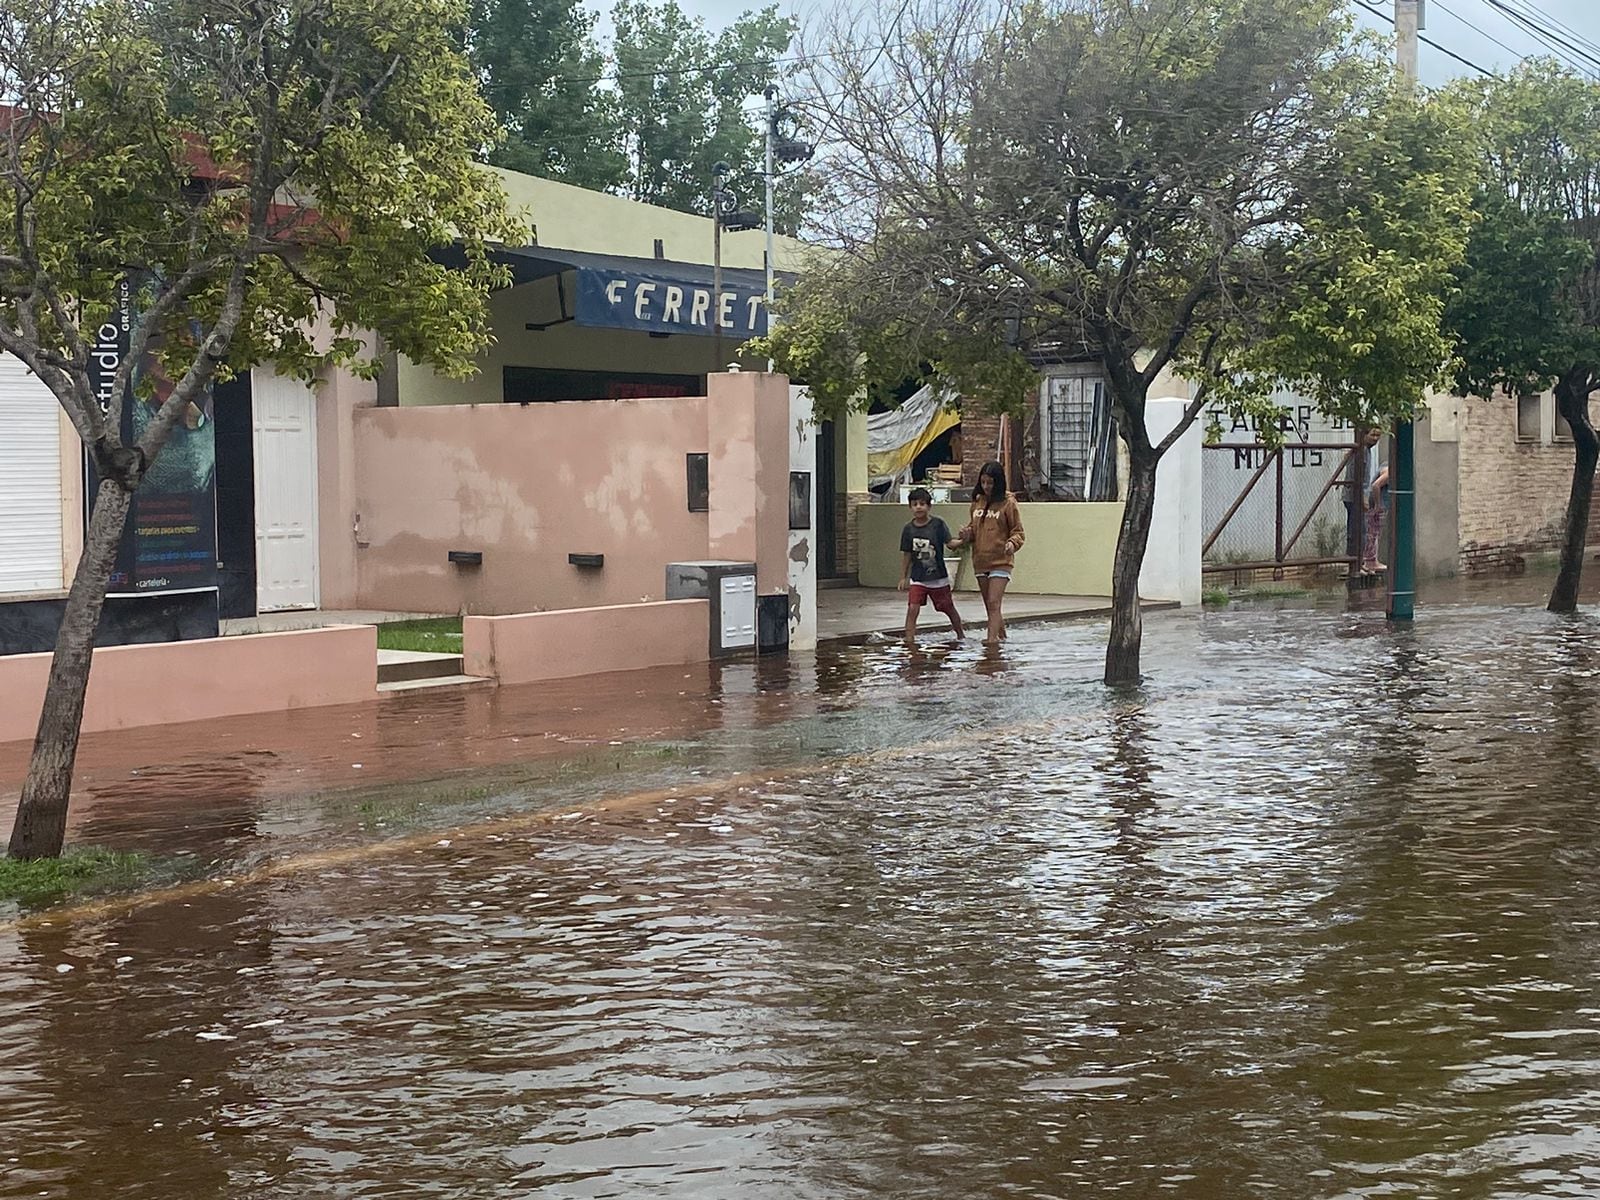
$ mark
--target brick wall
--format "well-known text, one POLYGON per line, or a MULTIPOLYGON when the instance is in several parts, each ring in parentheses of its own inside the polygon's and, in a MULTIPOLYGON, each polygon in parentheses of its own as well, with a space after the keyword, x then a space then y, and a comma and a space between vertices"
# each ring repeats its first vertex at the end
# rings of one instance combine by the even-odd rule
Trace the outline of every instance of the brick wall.
MULTIPOLYGON (((1035 391, 1021 419, 1012 422, 1012 437, 1016 443, 1008 468, 1008 484, 1014 492, 1026 493, 1040 476, 1041 422, 1040 405, 1035 391)), ((985 462, 995 459, 998 450, 1001 421, 999 417, 963 412, 961 428, 962 454, 962 486, 969 489, 975 486, 978 471, 985 462)))
POLYGON ((1463 407, 1460 429, 1459 466, 1460 477, 1459 506, 1461 569, 1468 574, 1520 568, 1523 553, 1551 549, 1559 544, 1572 471, 1573 453, 1572 443, 1553 441, 1553 399, 1546 397, 1539 441, 1517 442, 1517 403, 1511 396, 1499 395, 1491 399, 1470 398, 1463 407))
POLYGON ((962 486, 969 489, 975 486, 978 473, 983 464, 995 458, 1000 432, 1000 418, 996 416, 987 416, 963 412, 961 430, 963 459, 962 466, 962 486))
POLYGON ((845 575, 857 575, 860 569, 860 543, 855 510, 863 504, 876 502, 872 493, 842 493, 836 496, 837 535, 836 562, 838 571, 845 575))

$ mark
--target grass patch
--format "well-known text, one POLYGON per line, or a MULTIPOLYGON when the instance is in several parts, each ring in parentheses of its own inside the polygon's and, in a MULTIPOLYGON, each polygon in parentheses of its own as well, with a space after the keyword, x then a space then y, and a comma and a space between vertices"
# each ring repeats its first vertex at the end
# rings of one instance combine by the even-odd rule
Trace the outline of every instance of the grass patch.
POLYGON ((1230 602, 1230 594, 1226 588, 1218 587, 1210 587, 1203 590, 1202 601, 1204 606, 1226 607, 1230 602))
POLYGON ((1261 584, 1234 589, 1229 592, 1230 601, 1244 601, 1298 599, 1314 595, 1313 589, 1295 584, 1283 583, 1261 584))
POLYGON ((433 653, 458 654, 462 652, 462 619, 458 616, 412 620, 378 625, 377 644, 379 649, 433 653))
POLYGON ((48 901, 68 896, 130 889, 148 881, 154 867, 146 855, 130 852, 120 852, 96 848, 67 850, 60 858, 23 861, 0 857, 0 899, 28 902, 48 901))

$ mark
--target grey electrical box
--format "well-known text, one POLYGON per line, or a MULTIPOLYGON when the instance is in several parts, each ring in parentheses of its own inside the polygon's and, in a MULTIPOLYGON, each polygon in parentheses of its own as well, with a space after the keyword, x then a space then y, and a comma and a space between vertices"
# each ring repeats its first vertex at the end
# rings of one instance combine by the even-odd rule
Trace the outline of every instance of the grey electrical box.
POLYGON ((675 563, 667 565, 665 595, 668 600, 705 599, 710 600, 710 652, 713 657, 724 657, 757 648, 757 612, 755 563, 726 560, 707 560, 696 562, 675 563))

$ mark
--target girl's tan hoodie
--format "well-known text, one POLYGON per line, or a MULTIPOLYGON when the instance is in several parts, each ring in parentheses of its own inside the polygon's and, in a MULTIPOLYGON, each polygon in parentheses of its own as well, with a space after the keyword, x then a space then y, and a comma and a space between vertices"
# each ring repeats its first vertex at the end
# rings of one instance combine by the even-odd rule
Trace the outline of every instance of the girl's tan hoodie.
POLYGON ((1013 567, 1015 551, 1023 545, 1025 538, 1019 507, 1008 495, 1001 505, 991 510, 986 508, 980 499, 973 504, 968 524, 960 531, 959 538, 973 546, 973 571, 980 574, 999 569, 1008 570, 1013 567))

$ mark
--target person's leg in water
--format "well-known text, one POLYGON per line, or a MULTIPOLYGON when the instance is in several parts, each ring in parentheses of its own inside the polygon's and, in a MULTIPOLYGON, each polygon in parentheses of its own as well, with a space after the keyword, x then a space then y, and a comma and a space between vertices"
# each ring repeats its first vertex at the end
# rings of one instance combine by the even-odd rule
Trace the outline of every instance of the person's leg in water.
POLYGON ((1002 600, 1007 580, 991 573, 979 577, 979 583, 985 606, 987 618, 986 645, 997 645, 1005 638, 1005 633, 1001 607, 1002 600))
POLYGON ((1387 571, 1387 567, 1377 558, 1385 513, 1382 506, 1372 506, 1365 514, 1366 523, 1362 569, 1364 573, 1371 574, 1387 571))
POLYGON ((915 636, 920 610, 928 598, 928 591, 922 585, 913 583, 908 587, 908 603, 904 635, 907 645, 915 645, 915 636))
POLYGON ((953 632, 958 640, 966 638, 962 620, 953 600, 953 587, 931 590, 929 595, 935 609, 948 617, 953 632))
POLYGON ((1003 597, 1009 583, 1009 577, 991 573, 989 583, 989 592, 992 602, 992 606, 989 611, 989 640, 996 642, 1003 641, 1008 637, 1003 615, 1003 597))

